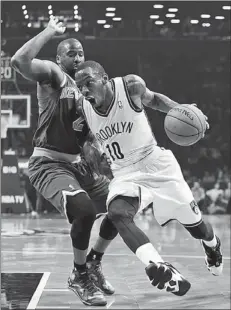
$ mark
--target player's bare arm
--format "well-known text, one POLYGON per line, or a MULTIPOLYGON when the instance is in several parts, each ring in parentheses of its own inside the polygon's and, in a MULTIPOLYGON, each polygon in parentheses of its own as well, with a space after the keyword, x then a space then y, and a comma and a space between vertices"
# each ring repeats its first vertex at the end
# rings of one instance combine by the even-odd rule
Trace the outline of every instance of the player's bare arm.
MULTIPOLYGON (((134 103, 140 108, 142 108, 142 105, 146 105, 145 106, 162 112, 167 113, 173 108, 180 104, 174 101, 168 97, 162 94, 154 92, 148 89, 144 80, 140 77, 136 75, 128 75, 124 77, 128 90, 130 96, 134 103)), ((209 125, 207 121, 207 117, 205 116, 206 119, 207 129, 209 128, 209 125)))
POLYGON ((133 101, 138 107, 142 108, 142 105, 167 113, 170 110, 179 104, 166 96, 149 90, 146 86, 146 84, 144 80, 140 77, 136 75, 128 75, 124 78, 127 85, 128 91, 130 96, 133 101))
POLYGON ((56 17, 52 17, 49 22, 46 28, 36 36, 24 44, 14 55, 11 60, 11 64, 13 68, 27 79, 39 82, 56 82, 57 85, 60 85, 63 79, 63 73, 58 65, 50 61, 46 61, 40 60, 35 58, 43 46, 52 38, 57 35, 64 34, 65 28, 61 22, 60 23, 56 17))

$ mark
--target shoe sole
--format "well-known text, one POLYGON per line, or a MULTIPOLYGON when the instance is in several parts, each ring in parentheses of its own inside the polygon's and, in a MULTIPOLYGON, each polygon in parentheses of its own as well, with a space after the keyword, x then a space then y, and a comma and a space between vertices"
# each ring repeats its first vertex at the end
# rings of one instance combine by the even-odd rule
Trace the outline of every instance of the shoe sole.
POLYGON ((219 267, 211 266, 209 266, 207 260, 205 256, 205 264, 208 270, 212 275, 216 276, 220 276, 222 274, 223 268, 223 263, 221 263, 219 267))
POLYGON ((68 285, 68 289, 75 293, 79 298, 82 302, 84 304, 90 306, 104 306, 108 303, 106 302, 108 301, 102 302, 103 301, 99 302, 94 303, 94 304, 83 300, 78 292, 79 291, 77 291, 71 287, 69 286, 68 285))

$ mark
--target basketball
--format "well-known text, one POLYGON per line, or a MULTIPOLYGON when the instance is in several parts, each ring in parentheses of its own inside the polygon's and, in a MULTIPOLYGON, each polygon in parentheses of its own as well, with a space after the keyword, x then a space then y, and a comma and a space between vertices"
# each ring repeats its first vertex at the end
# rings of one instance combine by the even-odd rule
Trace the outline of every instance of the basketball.
POLYGON ((191 105, 183 104, 172 109, 168 112, 165 118, 164 125, 165 131, 169 139, 178 145, 183 146, 187 146, 192 145, 199 141, 203 136, 206 129, 206 122, 204 114, 195 106, 191 105))

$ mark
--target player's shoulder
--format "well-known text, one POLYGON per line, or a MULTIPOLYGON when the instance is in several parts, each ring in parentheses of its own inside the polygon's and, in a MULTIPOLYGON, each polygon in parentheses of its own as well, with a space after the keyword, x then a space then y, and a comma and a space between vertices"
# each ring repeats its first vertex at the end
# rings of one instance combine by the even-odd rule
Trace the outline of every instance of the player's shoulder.
POLYGON ((128 90, 130 96, 142 96, 146 90, 146 86, 145 81, 139 76, 134 74, 131 74, 124 76, 123 79, 125 83, 128 90))

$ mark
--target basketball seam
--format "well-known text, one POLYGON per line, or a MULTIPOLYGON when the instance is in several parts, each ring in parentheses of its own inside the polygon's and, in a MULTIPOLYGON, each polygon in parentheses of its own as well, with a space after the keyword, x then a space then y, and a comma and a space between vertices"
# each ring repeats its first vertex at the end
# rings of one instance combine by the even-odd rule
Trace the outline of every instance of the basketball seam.
POLYGON ((187 106, 188 109, 194 113, 197 117, 201 125, 202 131, 203 129, 203 125, 199 117, 193 110, 194 109, 192 109, 187 106))
POLYGON ((181 121, 181 122, 185 123, 198 130, 198 132, 199 132, 198 128, 191 124, 177 117, 171 115, 167 115, 167 117, 171 117, 181 121))
POLYGON ((181 135, 171 131, 172 130, 170 130, 166 128, 165 127, 166 130, 175 135, 185 137, 190 137, 198 135, 203 132, 199 132, 196 134, 190 135, 184 136, 186 135, 181 135))

